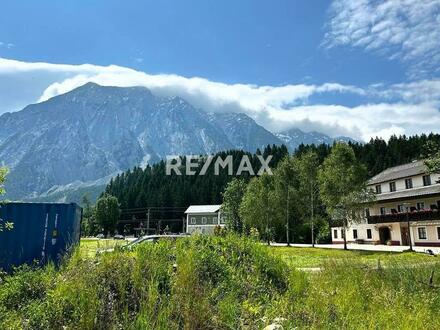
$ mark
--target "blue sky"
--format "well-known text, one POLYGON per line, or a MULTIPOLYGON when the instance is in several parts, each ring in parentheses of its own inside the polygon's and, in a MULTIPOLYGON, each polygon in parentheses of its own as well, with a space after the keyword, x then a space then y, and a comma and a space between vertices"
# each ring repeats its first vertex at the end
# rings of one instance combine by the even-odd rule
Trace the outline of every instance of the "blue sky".
POLYGON ((299 1, 287 0, 265 1, 258 0, 222 1, 193 0, 189 1, 120 1, 108 0, 83 1, 66 0, 62 1, 5 1, 0 6, 0 101, 0 112, 19 110, 26 105, 66 91, 86 81, 93 81, 106 85, 143 85, 162 95, 177 94, 208 111, 240 111, 248 114, 272 131, 297 127, 307 130, 319 130, 331 135, 342 134, 365 140, 376 135, 387 137, 392 134, 411 134, 438 130, 438 121, 420 122, 420 116, 439 117, 440 89, 440 0, 369 0, 299 1), (92 65, 85 68, 79 65, 86 63, 92 65))

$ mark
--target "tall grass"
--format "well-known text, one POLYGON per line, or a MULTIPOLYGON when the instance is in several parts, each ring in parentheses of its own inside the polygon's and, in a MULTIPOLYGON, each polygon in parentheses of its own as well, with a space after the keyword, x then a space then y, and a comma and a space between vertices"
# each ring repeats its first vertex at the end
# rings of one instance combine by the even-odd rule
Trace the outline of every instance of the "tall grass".
POLYGON ((304 273, 294 272, 290 282, 289 292, 274 306, 287 320, 284 324, 293 327, 312 329, 440 329, 440 267, 436 265, 430 265, 420 264, 409 267, 399 264, 385 268, 376 268, 367 267, 363 264, 345 260, 326 263, 323 271, 312 274, 304 278, 304 273), (428 284, 433 271, 437 274, 434 285, 428 284))
POLYGON ((27 266, 18 269, 13 275, 2 275, 0 286, 0 329, 261 329, 275 320, 286 328, 313 329, 419 329, 438 329, 440 325, 440 290, 440 267, 433 265, 414 267, 399 266, 373 269, 346 261, 328 262, 322 272, 310 274, 295 270, 280 258, 268 252, 267 248, 249 239, 234 236, 220 237, 195 236, 174 242, 164 241, 154 244, 145 243, 131 252, 120 249, 91 258, 78 251, 58 270, 50 265, 42 269, 33 269, 27 266), (434 269, 433 284, 429 280, 434 269))

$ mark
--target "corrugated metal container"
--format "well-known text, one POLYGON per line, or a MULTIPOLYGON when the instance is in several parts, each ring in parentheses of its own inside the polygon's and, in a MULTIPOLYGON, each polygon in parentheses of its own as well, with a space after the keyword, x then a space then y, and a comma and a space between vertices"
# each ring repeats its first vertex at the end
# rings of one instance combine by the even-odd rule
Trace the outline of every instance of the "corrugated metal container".
POLYGON ((13 229, 0 232, 0 268, 9 271, 13 266, 17 266, 25 263, 32 263, 37 262, 41 264, 51 261, 58 264, 65 253, 73 244, 78 244, 80 237, 80 225, 82 213, 82 209, 76 204, 48 203, 7 203, 5 204, 0 204, 0 222, 13 222, 13 229))

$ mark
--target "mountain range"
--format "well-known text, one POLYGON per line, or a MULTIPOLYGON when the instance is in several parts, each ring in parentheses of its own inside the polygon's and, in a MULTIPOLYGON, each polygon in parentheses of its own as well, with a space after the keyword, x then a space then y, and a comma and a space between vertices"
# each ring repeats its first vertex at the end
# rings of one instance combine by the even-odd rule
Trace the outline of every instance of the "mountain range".
POLYGON ((292 152, 300 143, 309 144, 332 143, 335 139, 317 132, 306 133, 298 129, 274 134, 259 125, 249 116, 239 113, 212 113, 197 109, 180 97, 158 97, 143 87, 105 87, 90 82, 78 88, 40 103, 29 105, 19 112, 6 113, 0 116, 0 162, 11 170, 5 187, 8 199, 56 201, 78 200, 80 194, 91 190, 95 198, 113 175, 130 168, 156 162, 168 155, 209 154, 224 150, 241 149, 252 152, 269 144, 286 145, 292 152))

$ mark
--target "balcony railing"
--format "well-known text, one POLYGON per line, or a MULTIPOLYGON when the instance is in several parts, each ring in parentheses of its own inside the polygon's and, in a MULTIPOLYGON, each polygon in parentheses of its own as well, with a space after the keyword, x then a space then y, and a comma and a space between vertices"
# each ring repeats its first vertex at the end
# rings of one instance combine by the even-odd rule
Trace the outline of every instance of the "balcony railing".
MULTIPOLYGON (((400 213, 381 215, 373 215, 367 217, 368 223, 373 224, 381 223, 396 222, 403 222, 407 221, 407 214, 406 212, 400 213)), ((419 211, 408 212, 408 217, 410 221, 421 221, 440 220, 440 210, 421 210, 419 211)))

